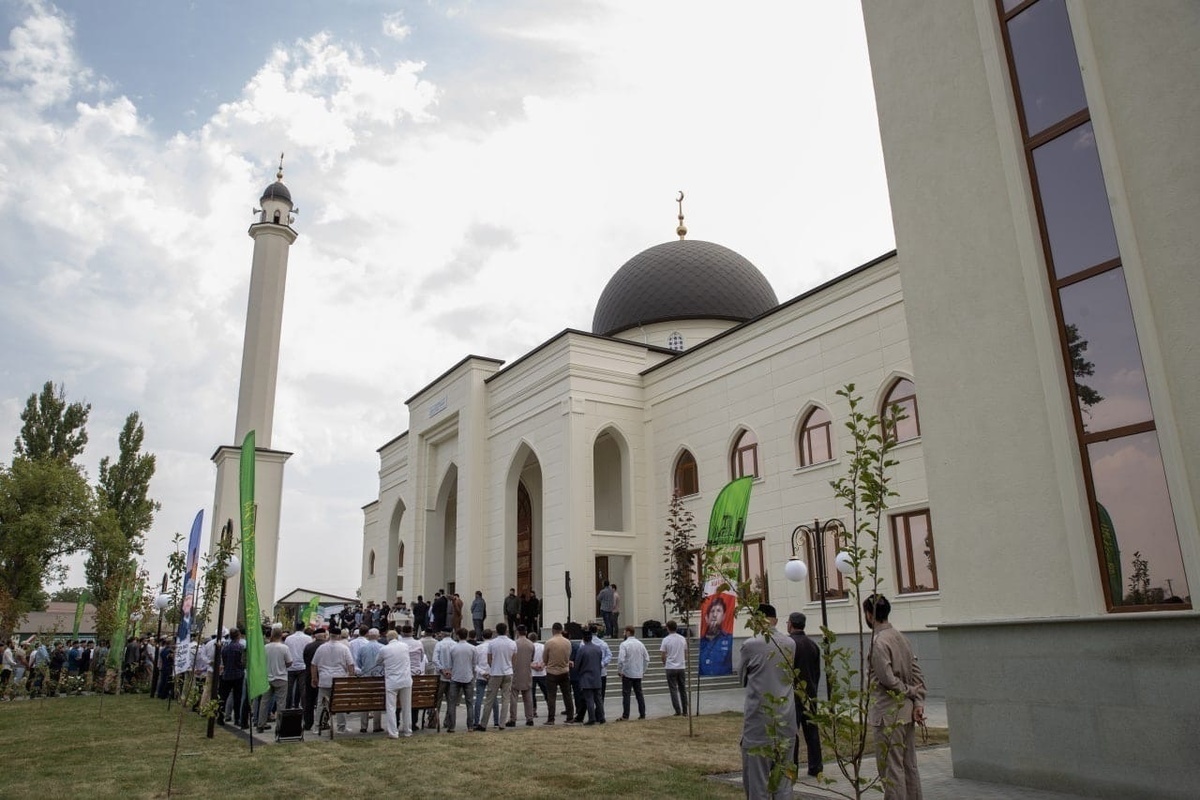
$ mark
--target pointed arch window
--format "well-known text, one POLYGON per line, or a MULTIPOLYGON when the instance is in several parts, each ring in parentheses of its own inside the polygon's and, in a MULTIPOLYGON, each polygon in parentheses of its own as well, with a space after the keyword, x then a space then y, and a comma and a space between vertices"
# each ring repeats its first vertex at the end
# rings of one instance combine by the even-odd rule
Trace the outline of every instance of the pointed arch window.
POLYGON ((371 550, 369 554, 368 561, 368 576, 372 578, 375 574, 375 558, 376 558, 374 550, 371 550))
POLYGON ((807 466, 833 461, 832 430, 832 420, 829 412, 820 407, 815 407, 805 417, 801 427, 799 438, 800 466, 807 466))
POLYGON ((758 443, 755 434, 749 430, 743 430, 736 440, 731 453, 731 472, 734 479, 749 476, 756 478, 760 476, 758 453, 758 443))
POLYGON ((674 488, 677 494, 681 497, 697 494, 699 490, 697 462, 689 450, 684 450, 677 458, 674 469, 674 488))
POLYGON ((883 422, 884 434, 898 443, 918 438, 921 434, 915 385, 911 380, 901 378, 894 382, 883 402, 880 417, 883 422))
POLYGON ((398 569, 404 569, 405 552, 405 547, 403 542, 401 541, 398 547, 398 569))

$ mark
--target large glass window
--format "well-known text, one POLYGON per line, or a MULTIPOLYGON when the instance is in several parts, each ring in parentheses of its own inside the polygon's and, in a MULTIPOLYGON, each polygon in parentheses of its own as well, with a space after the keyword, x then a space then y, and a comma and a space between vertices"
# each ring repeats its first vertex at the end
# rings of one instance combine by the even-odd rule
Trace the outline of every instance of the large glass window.
POLYGON ((904 513, 891 516, 892 542, 897 574, 897 587, 900 594, 938 591, 937 572, 932 529, 928 510, 904 513))
POLYGON ((806 537, 807 560, 809 565, 808 578, 811 600, 818 602, 821 598, 820 588, 818 584, 817 560, 820 555, 824 560, 824 565, 826 589, 825 595, 826 599, 843 599, 848 596, 844 583, 843 575, 837 570, 835 561, 838 550, 838 537, 827 535, 824 542, 825 546, 823 553, 818 554, 815 537, 806 537))
POLYGON ((698 471, 695 459, 689 451, 684 450, 677 459, 674 471, 674 487, 677 494, 682 497, 697 494, 699 490, 698 481, 698 471))
POLYGON ((1084 91, 1068 18, 1063 0, 1043 0, 1013 17, 1009 24, 1009 34, 1017 75, 1022 88, 1022 107, 1030 135, 1036 134, 1086 107, 1084 91))
POLYGON ((765 539, 759 538, 744 541, 741 569, 741 578, 745 581, 749 581, 752 589, 760 593, 762 602, 770 603, 765 554, 765 539))
POLYGON ((879 415, 883 421, 884 433, 899 443, 920 437, 920 429, 915 385, 909 379, 900 379, 895 382, 885 398, 879 415))
POLYGON ((1024 130, 1024 138, 1064 354, 1066 377, 1076 396, 1074 414, 1104 591, 1110 609, 1190 607, 1190 598, 1138 338, 1094 130, 1087 105, 1066 5, 1063 0, 1037 0, 1019 7, 1003 0, 998 5, 1024 130))
POLYGON ((799 438, 800 460, 801 467, 831 461, 833 457, 832 432, 832 421, 830 415, 825 409, 818 407, 808 413, 802 425, 799 438))
POLYGON ((1083 270, 1108 262, 1118 257, 1118 249, 1092 125, 1087 122, 1033 150, 1033 156, 1054 271, 1058 278, 1065 278, 1083 270))
POLYGON ((756 436, 750 430, 743 430, 736 440, 731 453, 731 467, 732 477, 735 479, 747 476, 759 478, 758 445, 756 436))

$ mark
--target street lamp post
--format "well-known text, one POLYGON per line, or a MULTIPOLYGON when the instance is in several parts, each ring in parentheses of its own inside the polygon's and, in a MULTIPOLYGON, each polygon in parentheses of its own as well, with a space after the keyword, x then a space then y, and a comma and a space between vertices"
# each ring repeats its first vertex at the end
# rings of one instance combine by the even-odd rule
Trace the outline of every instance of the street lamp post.
MULTIPOLYGON (((220 589, 215 641, 212 665, 212 680, 213 684, 210 696, 216 695, 219 703, 219 684, 221 669, 220 661, 222 642, 223 618, 225 605, 227 580, 237 575, 240 568, 240 563, 236 555, 230 554, 223 575, 220 589)), ((232 540, 233 526, 232 520, 228 519, 221 532, 221 552, 226 551, 230 546, 232 540)), ((213 738, 215 731, 215 714, 208 719, 207 738, 213 738)), ((222 708, 219 713, 224 713, 222 708)))
POLYGON ((158 626, 154 645, 155 649, 155 656, 152 668, 152 677, 150 694, 153 699, 158 693, 159 671, 162 658, 162 632, 163 614, 170 602, 170 597, 167 593, 168 575, 164 573, 160 594, 154 599, 154 606, 158 613, 158 626))
MULTIPOLYGON (((793 530, 791 539, 792 555, 785 567, 785 576, 792 582, 805 582, 808 576, 808 568, 800 554, 801 544, 812 545, 811 551, 816 563, 816 581, 821 611, 823 633, 822 646, 827 656, 830 642, 825 632, 828 628, 828 612, 827 608, 828 580, 825 555, 825 540, 827 535, 832 536, 835 548, 846 532, 844 524, 838 518, 830 518, 823 523, 815 518, 812 525, 801 524, 793 530)), ((847 553, 839 552, 835 560, 836 569, 843 574, 850 574, 854 569, 847 553)), ((831 697, 831 684, 826 680, 827 699, 831 697)))

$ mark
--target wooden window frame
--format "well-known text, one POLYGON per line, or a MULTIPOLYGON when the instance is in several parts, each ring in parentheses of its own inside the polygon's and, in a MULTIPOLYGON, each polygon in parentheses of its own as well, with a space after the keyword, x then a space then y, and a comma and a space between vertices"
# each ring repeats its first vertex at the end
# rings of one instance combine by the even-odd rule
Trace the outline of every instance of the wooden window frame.
POLYGON ((832 439, 832 416, 824 409, 820 407, 813 407, 804 417, 799 436, 800 466, 804 467, 827 463, 835 461, 832 439), (829 458, 819 461, 813 460, 812 453, 812 437, 819 432, 823 429, 829 458), (824 411, 829 417, 828 421, 819 423, 814 426, 810 425, 811 418, 820 411, 824 411))
POLYGON ((699 488, 698 465, 694 456, 689 450, 684 449, 676 459, 673 474, 674 489, 680 497, 687 497, 699 494, 699 488), (694 488, 693 491, 685 492, 682 484, 681 475, 690 470, 694 488), (689 461, 685 462, 685 456, 689 461))
POLYGON ((751 579, 751 574, 749 570, 752 549, 757 551, 758 574, 762 576, 762 602, 770 603, 769 586, 769 575, 766 562, 766 537, 756 537, 743 540, 741 566, 740 572, 741 580, 746 581, 751 579))
POLYGON ((935 542, 931 517, 929 509, 920 509, 914 511, 898 513, 890 516, 891 535, 896 568, 896 585, 898 595, 940 592, 937 568, 935 542), (916 573, 913 537, 910 519, 924 516, 928 533, 929 565, 933 587, 918 588, 914 585, 905 585, 905 567, 910 584, 914 582, 916 573), (901 534, 904 540, 901 548, 901 534))
POLYGON ((735 441, 731 456, 731 473, 733 479, 749 476, 757 480, 760 476, 759 469, 757 437, 748 429, 743 429, 735 441), (748 473, 743 470, 747 455, 753 464, 753 470, 748 473), (754 436, 755 440, 752 444, 746 445, 741 444, 747 435, 754 436))

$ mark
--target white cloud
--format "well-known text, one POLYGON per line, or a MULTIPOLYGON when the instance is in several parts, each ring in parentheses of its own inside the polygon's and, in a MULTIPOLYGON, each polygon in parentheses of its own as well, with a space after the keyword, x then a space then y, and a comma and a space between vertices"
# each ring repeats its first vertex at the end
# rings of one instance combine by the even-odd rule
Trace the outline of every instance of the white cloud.
MULTIPOLYGON (((310 584, 349 594, 359 581, 360 506, 373 497, 378 467, 374 450, 408 425, 403 400, 469 351, 510 360, 566 327, 587 328, 603 283, 632 254, 674 236, 676 190, 684 188, 691 237, 719 241, 746 255, 768 275, 782 300, 890 248, 891 235, 863 35, 856 7, 781 4, 765 9, 696 4, 511 5, 439 7, 445 40, 471 36, 469 55, 426 43, 420 61, 387 56, 327 31, 274 47, 241 87, 196 127, 162 139, 144 121, 151 111, 127 96, 94 96, 106 86, 74 50, 71 25, 52 7, 35 4, 9 37, 0 107, 0 333, 12 354, 0 376, 0 442, 16 437, 19 405, 48 378, 65 382, 69 396, 94 403, 89 464, 115 451, 115 434, 128 411, 139 409, 160 468, 151 489, 164 504, 146 558, 164 562, 171 534, 213 501, 211 452, 232 437, 252 242, 244 234, 279 152, 286 151, 285 178, 301 211, 290 259, 273 445, 296 453, 288 467, 278 590, 310 584)), ((416 53, 426 27, 389 14, 383 32, 416 53)))
POLYGON ((382 28, 384 34, 389 37, 398 41, 402 41, 408 38, 412 31, 411 27, 407 25, 402 12, 396 12, 383 15, 382 28))

